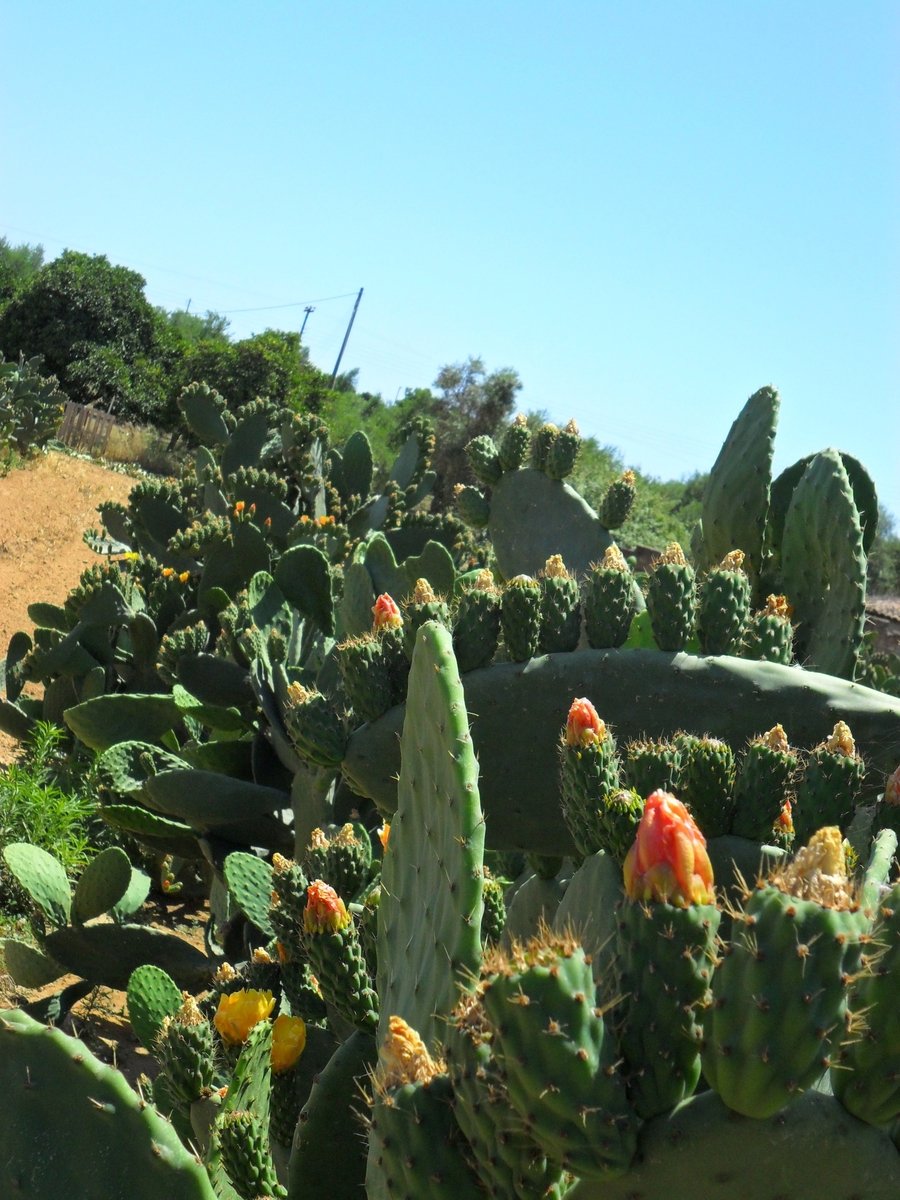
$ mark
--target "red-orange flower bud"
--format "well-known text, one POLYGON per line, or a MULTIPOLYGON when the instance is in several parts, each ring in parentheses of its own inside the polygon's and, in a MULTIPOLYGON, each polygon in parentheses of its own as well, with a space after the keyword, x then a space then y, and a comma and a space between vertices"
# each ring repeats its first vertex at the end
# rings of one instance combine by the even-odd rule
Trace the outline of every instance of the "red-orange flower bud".
POLYGON ((402 627, 402 617, 398 605, 389 594, 383 593, 377 599, 373 608, 373 627, 375 631, 381 631, 387 629, 398 629, 402 627))
POLYGON ((351 918, 346 906, 333 887, 320 880, 315 880, 307 887, 307 903, 303 916, 304 930, 311 933, 335 932, 346 928, 351 918))
POLYGON ((626 856, 623 870, 625 892, 631 900, 665 902, 677 907, 714 903, 715 896, 713 874, 706 848, 706 841, 684 804, 668 793, 658 789, 648 797, 634 843, 626 856))
POLYGON ((599 741, 603 741, 606 735, 606 727, 590 700, 586 698, 576 698, 572 703, 568 714, 565 732, 565 741, 568 746, 576 747, 583 746, 599 741))

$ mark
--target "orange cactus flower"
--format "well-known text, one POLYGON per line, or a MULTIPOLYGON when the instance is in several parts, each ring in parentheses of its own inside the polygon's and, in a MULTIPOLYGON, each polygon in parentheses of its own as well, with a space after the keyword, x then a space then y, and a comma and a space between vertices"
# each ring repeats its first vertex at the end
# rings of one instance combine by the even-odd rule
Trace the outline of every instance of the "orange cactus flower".
POLYGON ((390 833, 390 825, 388 822, 384 822, 377 830, 377 835, 383 850, 386 850, 388 845, 390 833))
POLYGON ((244 501, 237 501, 234 506, 234 516, 240 516, 244 511, 246 506, 244 501))
POLYGON ((259 1021, 267 1019, 273 1010, 275 1003, 273 995, 270 991, 260 991, 252 989, 242 989, 231 993, 222 995, 214 1019, 214 1024, 220 1035, 226 1043, 235 1045, 243 1043, 251 1030, 259 1021))
POLYGON ((175 573, 174 568, 170 567, 167 567, 162 569, 161 573, 162 577, 168 579, 174 577, 175 573))
POLYGON ((572 701, 568 715, 565 732, 565 744, 574 747, 586 746, 594 742, 603 741, 606 735, 606 727, 590 700, 586 698, 578 698, 572 701))
POLYGON ((178 581, 182 584, 186 584, 190 579, 190 571, 184 571, 178 575, 178 581))
POLYGON ((281 1073, 293 1067, 299 1059, 306 1045, 306 1025, 302 1018, 281 1014, 274 1020, 272 1035, 271 1066, 274 1073, 281 1073))
POLYGON ((664 902, 677 907, 714 903, 715 896, 713 874, 706 848, 706 841, 684 804, 668 793, 658 789, 648 797, 634 843, 626 856, 623 870, 625 891, 630 899, 643 902, 664 902))
POLYGON ((320 880, 315 880, 307 887, 307 904, 303 915, 304 931, 312 933, 336 932, 346 928, 352 919, 344 903, 333 887, 320 880))
POLYGON ((377 599, 373 609, 373 626, 376 631, 381 631, 387 629, 398 629, 402 627, 402 617, 398 605, 389 594, 383 593, 377 599))

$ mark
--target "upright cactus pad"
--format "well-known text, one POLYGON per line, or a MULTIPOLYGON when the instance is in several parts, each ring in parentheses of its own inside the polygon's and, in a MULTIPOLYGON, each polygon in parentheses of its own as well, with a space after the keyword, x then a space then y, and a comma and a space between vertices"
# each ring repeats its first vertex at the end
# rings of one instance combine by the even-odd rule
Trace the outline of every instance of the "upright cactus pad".
POLYGON ((93 1196, 183 1200, 217 1200, 202 1164, 185 1149, 171 1125, 132 1090, 121 1073, 98 1061, 83 1043, 16 1011, 0 1013, 0 1086, 4 1100, 4 1113, 0 1128, 0 1194, 10 1197, 93 1196))
POLYGON ((755 841, 766 842, 771 838, 773 827, 781 814, 785 801, 793 798, 795 783, 799 768, 799 755, 790 747, 783 727, 779 723, 766 733, 751 739, 739 763, 734 788, 734 815, 732 823, 732 833, 755 841))
POLYGON ((729 1107, 750 1117, 769 1118, 822 1078, 845 1035, 850 984, 866 924, 847 876, 840 832, 833 827, 820 830, 787 867, 778 869, 751 892, 742 911, 735 915, 735 933, 713 978, 714 1002, 705 1015, 703 1069, 709 1082, 729 1107))
POLYGON ((553 1162, 585 1179, 613 1178, 627 1170, 636 1149, 637 1123, 626 1098, 624 1082, 617 1069, 617 1050, 598 1006, 591 966, 582 948, 570 939, 547 932, 525 944, 514 944, 508 956, 492 955, 485 962, 480 990, 485 1013, 493 1029, 512 1104, 530 1133, 553 1162))
POLYGON ((762 569, 775 434, 780 403, 778 393, 771 387, 764 387, 751 396, 734 422, 711 471, 704 493, 701 512, 703 547, 701 566, 708 567, 719 561, 737 545, 747 554, 747 570, 754 580, 762 569))
POLYGON ((477 785, 478 769, 469 731, 465 699, 452 649, 451 635, 443 626, 429 621, 420 629, 414 651, 402 738, 398 802, 383 863, 378 935, 378 992, 382 1007, 381 1042, 391 1015, 405 1018, 430 1045, 442 1034, 443 1021, 456 1004, 460 984, 479 969, 481 940, 484 826, 477 785))

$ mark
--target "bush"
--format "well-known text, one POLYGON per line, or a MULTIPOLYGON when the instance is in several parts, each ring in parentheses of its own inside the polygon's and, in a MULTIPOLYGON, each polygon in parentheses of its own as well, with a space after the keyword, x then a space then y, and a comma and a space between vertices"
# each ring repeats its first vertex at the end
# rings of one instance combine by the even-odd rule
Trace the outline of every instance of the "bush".
MULTIPOLYGON (((30 742, 24 746, 17 761, 0 774, 0 848, 11 842, 29 842, 51 852, 71 875, 78 874, 97 851, 95 842, 105 829, 99 822, 96 802, 68 775, 61 749, 68 736, 63 730, 51 722, 39 722, 30 742)), ((14 883, 4 870, 0 868, 0 908, 8 912, 22 909, 21 898, 14 883)))

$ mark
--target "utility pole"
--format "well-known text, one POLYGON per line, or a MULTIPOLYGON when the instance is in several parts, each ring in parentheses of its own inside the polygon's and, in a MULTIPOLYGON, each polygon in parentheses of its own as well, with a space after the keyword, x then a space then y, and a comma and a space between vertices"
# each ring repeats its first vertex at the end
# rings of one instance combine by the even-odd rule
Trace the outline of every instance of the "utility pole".
POLYGON ((338 372, 339 368, 349 337, 364 289, 361 287, 357 296, 344 338, 339 352, 329 386, 333 388, 338 372))
POLYGON ((315 311, 314 306, 306 306, 304 309, 304 316, 299 335, 302 341, 303 335, 309 315, 315 311))

